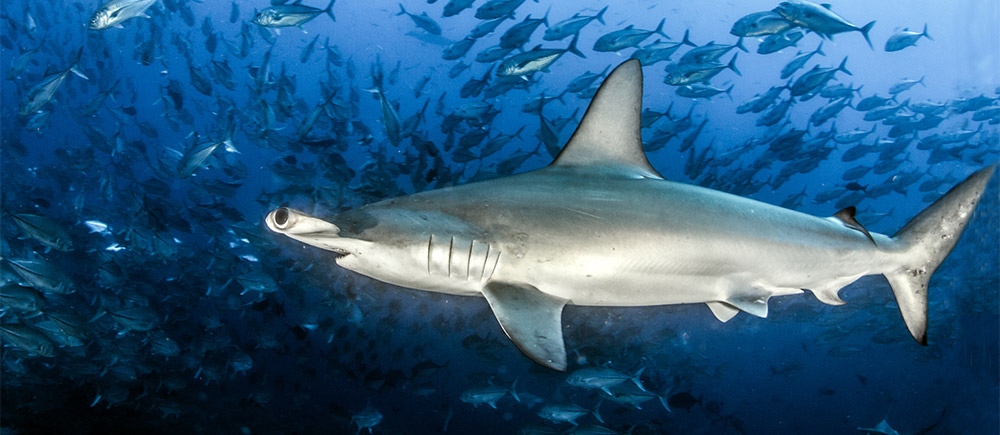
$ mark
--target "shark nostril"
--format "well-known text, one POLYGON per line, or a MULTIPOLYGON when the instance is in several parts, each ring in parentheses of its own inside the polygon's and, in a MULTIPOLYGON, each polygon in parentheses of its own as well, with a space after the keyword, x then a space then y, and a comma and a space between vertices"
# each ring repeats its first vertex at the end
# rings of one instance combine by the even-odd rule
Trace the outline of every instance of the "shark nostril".
POLYGON ((273 218, 276 225, 280 227, 284 227, 287 224, 289 216, 289 212, 286 206, 278 209, 274 212, 274 216, 273 218))

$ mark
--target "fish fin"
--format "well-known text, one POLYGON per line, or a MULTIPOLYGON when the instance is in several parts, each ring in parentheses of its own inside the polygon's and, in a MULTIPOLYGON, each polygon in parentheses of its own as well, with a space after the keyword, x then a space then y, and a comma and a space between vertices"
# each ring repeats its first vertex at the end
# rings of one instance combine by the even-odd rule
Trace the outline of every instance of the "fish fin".
POLYGON ((662 179, 646 158, 640 138, 642 88, 642 74, 640 61, 632 59, 621 64, 613 70, 599 88, 575 132, 562 150, 556 157, 552 165, 558 167, 574 167, 609 166, 640 177, 662 179))
POLYGON ((665 22, 665 18, 662 18, 655 30, 653 32, 661 35, 668 39, 670 39, 670 38, 667 34, 663 32, 663 26, 665 22))
POLYGON ((711 301, 706 303, 717 319, 722 322, 727 322, 733 318, 740 310, 725 302, 711 301))
POLYGON ((849 57, 845 56, 841 63, 836 69, 836 70, 844 72, 845 74, 853 76, 853 72, 852 74, 846 67, 846 63, 848 58, 849 57))
POLYGON ((680 44, 688 45, 693 47, 697 47, 698 45, 689 40, 689 33, 690 29, 686 29, 684 35, 680 44))
POLYGON ((858 30, 862 33, 862 34, 871 49, 874 49, 873 45, 869 37, 869 32, 875 23, 877 21, 872 21, 867 24, 858 30))
POLYGON ((832 11, 832 5, 828 3, 822 3, 821 6, 826 9, 832 11))
POLYGON ((582 58, 587 58, 584 54, 577 49, 577 45, 579 34, 576 34, 567 48, 566 51, 570 52, 582 58))
POLYGON ((605 423, 602 417, 599 413, 600 408, 603 403, 603 399, 600 399, 592 412, 592 414, 599 423, 605 424, 605 423))
POLYGON ((860 276, 848 276, 850 277, 839 278, 826 283, 825 285, 809 289, 819 301, 829 305, 843 305, 847 303, 839 297, 839 290, 860 278, 860 276))
POLYGON ((90 79, 79 69, 77 65, 75 65, 71 67, 69 71, 81 78, 86 80, 90 79))
POLYGON ((725 302, 727 304, 738 309, 758 317, 766 318, 768 313, 768 301, 771 295, 770 293, 761 289, 752 288, 750 291, 739 291, 729 296, 725 302))
POLYGON ((565 371, 567 362, 562 330, 561 313, 567 300, 544 293, 531 285, 491 282, 483 290, 483 294, 487 300, 503 330, 521 351, 536 362, 558 371, 565 371))
POLYGON ((594 17, 594 19, 595 19, 603 25, 605 24, 603 17, 604 14, 608 8, 608 6, 606 6, 600 10, 594 17))
POLYGON ((907 328, 916 341, 924 346, 928 343, 926 333, 929 281, 933 273, 953 249, 971 217, 996 167, 996 163, 974 173, 957 185, 911 220, 891 238, 900 244, 904 254, 902 262, 898 267, 883 274, 888 280, 907 328))
MULTIPOLYGON (((738 54, 739 53, 734 53, 734 55, 726 66, 726 68, 730 69, 735 72, 738 76, 742 76, 742 73, 736 68, 736 64, 735 64, 738 54)), ((708 84, 707 80, 705 83, 708 84)))
POLYGON ((850 206, 839 211, 831 217, 842 223, 846 227, 860 232, 866 236, 871 242, 877 246, 877 244, 867 229, 862 226, 855 218, 856 211, 856 207, 850 206))

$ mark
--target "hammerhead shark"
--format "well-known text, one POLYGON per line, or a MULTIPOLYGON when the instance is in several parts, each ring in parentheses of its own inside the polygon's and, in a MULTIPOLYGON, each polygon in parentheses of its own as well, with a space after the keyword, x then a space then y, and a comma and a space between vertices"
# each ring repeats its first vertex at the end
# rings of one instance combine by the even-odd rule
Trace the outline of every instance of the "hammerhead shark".
POLYGON ((996 165, 976 171, 891 236, 869 232, 855 219, 853 206, 828 217, 818 217, 703 187, 665 180, 646 160, 640 136, 642 74, 639 61, 629 60, 618 66, 601 85, 577 129, 550 166, 520 174, 407 195, 370 204, 321 219, 287 207, 276 208, 264 218, 269 229, 293 239, 337 254, 336 263, 347 269, 398 286, 448 294, 485 297, 503 330, 525 355, 544 366, 562 371, 568 367, 560 317, 565 304, 609 307, 705 303, 720 321, 728 321, 740 311, 766 318, 769 298, 811 291, 822 302, 839 306, 838 290, 865 275, 882 274, 888 279, 909 332, 921 344, 927 345, 927 299, 931 275, 953 249, 971 216, 996 165))

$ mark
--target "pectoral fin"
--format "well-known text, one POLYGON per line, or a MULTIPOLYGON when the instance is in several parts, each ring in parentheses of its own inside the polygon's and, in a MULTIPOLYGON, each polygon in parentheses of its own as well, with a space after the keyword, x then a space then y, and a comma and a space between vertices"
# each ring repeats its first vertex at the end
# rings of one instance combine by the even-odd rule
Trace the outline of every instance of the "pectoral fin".
POLYGON ((535 361, 547 367, 564 372, 567 366, 565 349, 562 332, 561 312, 567 300, 546 294, 530 285, 491 282, 484 288, 483 293, 502 328, 508 336, 522 352, 535 361))

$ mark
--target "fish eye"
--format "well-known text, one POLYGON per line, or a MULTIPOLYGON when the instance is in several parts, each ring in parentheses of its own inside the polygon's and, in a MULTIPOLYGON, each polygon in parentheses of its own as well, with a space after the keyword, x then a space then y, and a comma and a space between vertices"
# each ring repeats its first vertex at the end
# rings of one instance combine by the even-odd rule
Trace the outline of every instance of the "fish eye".
POLYGON ((288 208, 284 207, 281 207, 274 212, 274 217, 273 217, 275 224, 279 227, 283 227, 287 224, 289 216, 288 208))

